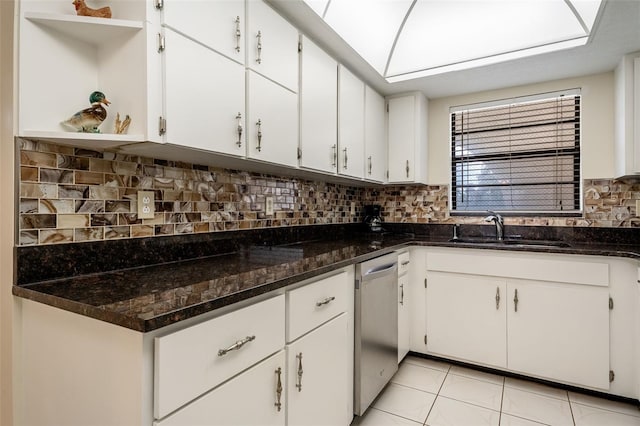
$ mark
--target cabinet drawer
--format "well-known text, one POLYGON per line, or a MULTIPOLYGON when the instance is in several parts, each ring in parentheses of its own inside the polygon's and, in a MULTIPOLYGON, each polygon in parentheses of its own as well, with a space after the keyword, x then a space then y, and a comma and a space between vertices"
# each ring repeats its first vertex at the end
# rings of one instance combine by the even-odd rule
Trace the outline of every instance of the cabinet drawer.
POLYGON ((259 425, 264 426, 284 424, 285 410, 285 393, 281 390, 287 383, 285 372, 286 368, 285 351, 281 351, 253 367, 162 420, 155 422, 154 426, 220 425, 259 425), (280 384, 280 396, 278 399, 278 388, 280 384))
POLYGON ((287 341, 291 342, 307 332, 343 312, 348 311, 348 292, 352 287, 348 285, 348 275, 346 271, 287 292, 287 312, 288 316, 287 327, 287 341))
POLYGON ((400 276, 408 272, 410 267, 410 252, 403 252, 398 254, 398 276, 400 276))
POLYGON ((154 414, 156 418, 161 418, 227 379, 281 349, 284 345, 284 326, 285 316, 284 295, 269 299, 165 336, 155 338, 154 389, 154 414), (241 347, 223 354, 221 350, 232 348, 234 344, 241 347))

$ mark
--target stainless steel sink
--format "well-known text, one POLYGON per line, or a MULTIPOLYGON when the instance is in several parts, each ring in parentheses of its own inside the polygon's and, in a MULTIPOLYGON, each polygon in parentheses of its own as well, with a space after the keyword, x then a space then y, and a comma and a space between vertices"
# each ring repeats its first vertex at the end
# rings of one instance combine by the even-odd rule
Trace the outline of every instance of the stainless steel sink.
POLYGON ((561 241, 538 240, 510 239, 499 240, 488 238, 459 238, 449 240, 449 242, 460 244, 480 245, 487 246, 504 246, 524 248, 565 248, 572 247, 568 243, 561 241))

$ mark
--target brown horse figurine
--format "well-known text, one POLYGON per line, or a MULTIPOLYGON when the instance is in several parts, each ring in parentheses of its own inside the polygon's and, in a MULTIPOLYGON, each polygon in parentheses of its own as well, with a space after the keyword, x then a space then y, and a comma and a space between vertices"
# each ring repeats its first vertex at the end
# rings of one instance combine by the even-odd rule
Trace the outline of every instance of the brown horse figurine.
POLYGON ((111 18, 112 15, 110 7, 104 7, 97 9, 93 9, 87 6, 84 0, 74 0, 73 5, 75 6, 76 12, 78 16, 89 16, 96 17, 111 18))

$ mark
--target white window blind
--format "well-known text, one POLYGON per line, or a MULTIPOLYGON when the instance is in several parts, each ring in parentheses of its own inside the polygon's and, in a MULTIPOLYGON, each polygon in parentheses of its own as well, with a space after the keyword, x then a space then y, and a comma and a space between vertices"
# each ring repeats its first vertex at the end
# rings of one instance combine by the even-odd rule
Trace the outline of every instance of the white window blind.
POLYGON ((535 213, 545 212, 558 213, 578 213, 581 207, 580 144, 580 94, 570 93, 539 99, 472 108, 458 108, 451 112, 451 212, 470 212, 492 210, 504 212, 535 213))

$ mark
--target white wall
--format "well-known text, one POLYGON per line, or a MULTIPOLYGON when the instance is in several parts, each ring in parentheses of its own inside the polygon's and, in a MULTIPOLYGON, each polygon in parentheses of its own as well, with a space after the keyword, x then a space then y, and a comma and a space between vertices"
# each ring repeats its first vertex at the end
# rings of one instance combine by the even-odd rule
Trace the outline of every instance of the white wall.
POLYGON ((13 297, 11 291, 13 280, 13 252, 15 213, 14 202, 14 159, 13 126, 13 62, 12 57, 14 5, 13 0, 0 0, 0 201, 0 218, 0 285, 0 425, 13 425, 12 409, 13 399, 12 387, 13 373, 12 353, 13 349, 12 341, 13 333, 13 297))
POLYGON ((582 88, 582 139, 581 143, 582 157, 582 170, 584 179, 601 178, 614 178, 614 76, 613 72, 567 79, 478 93, 429 100, 428 133, 429 158, 428 171, 428 183, 433 184, 450 184, 450 130, 449 107, 463 105, 575 88, 582 88))

